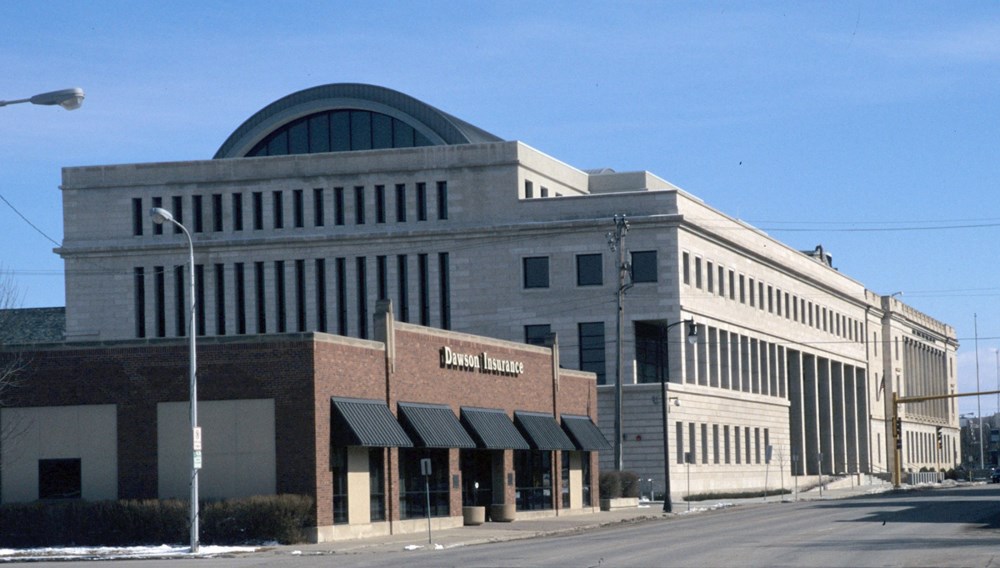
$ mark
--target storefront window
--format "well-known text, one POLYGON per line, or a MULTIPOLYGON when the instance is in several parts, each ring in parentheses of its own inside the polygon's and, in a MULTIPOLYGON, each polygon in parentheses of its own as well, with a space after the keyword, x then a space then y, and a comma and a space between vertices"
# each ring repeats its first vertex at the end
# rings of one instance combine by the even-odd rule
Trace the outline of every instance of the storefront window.
POLYGON ((369 474, 370 496, 370 520, 373 522, 386 520, 385 491, 385 475, 384 462, 385 448, 369 448, 369 474))
POLYGON ((562 508, 566 509, 570 508, 570 451, 563 451, 561 454, 561 498, 562 508))
POLYGON ((449 462, 447 449, 431 449, 423 448, 405 449, 401 448, 399 452, 400 456, 400 481, 401 493, 400 497, 401 519, 427 518, 428 481, 429 483, 430 517, 443 517, 449 515, 449 462), (420 461, 425 458, 431 458, 431 474, 427 480, 421 473, 420 461))
POLYGON ((584 507, 592 507, 591 476, 591 456, 590 452, 583 452, 581 456, 582 481, 583 503, 582 503, 584 507))
POLYGON ((552 455, 551 451, 527 450, 517 450, 514 455, 517 495, 516 500, 517 510, 545 510, 553 508, 552 482, 552 455))
POLYGON ((348 521, 348 497, 347 474, 347 447, 332 447, 331 463, 333 478, 333 520, 334 524, 346 524, 348 521))

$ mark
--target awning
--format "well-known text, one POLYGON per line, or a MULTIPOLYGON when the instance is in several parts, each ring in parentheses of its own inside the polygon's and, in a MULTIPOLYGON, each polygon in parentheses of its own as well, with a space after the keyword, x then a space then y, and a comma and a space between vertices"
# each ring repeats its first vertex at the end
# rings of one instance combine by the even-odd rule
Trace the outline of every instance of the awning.
POLYGON ((400 402, 398 406, 401 422, 418 447, 437 448, 475 448, 476 444, 448 406, 411 403, 400 402))
POLYGON ((503 410, 461 407, 461 422, 471 434, 479 448, 490 449, 530 449, 530 445, 519 432, 503 410))
POLYGON ((538 413, 520 412, 515 412, 515 423, 520 431, 528 441, 533 449, 542 450, 576 450, 577 448, 560 427, 552 415, 538 413))
POLYGON ((368 399, 333 398, 331 418, 331 443, 336 446, 395 447, 413 447, 412 442, 391 412, 384 401, 368 399))
POLYGON ((561 415, 563 428, 575 444, 577 448, 583 451, 604 451, 611 450, 612 446, 606 439, 601 431, 592 421, 588 416, 568 415, 561 415))

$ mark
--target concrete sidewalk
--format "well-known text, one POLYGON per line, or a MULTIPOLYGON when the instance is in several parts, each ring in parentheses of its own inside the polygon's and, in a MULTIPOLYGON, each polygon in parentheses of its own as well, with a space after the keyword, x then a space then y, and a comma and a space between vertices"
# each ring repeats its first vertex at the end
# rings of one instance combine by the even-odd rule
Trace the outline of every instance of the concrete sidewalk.
MULTIPOLYGON (((591 530, 601 527, 634 523, 661 521, 682 515, 702 513, 709 510, 732 507, 775 505, 795 500, 794 492, 783 495, 738 499, 720 499, 695 502, 673 502, 673 513, 663 513, 662 502, 641 502, 640 506, 606 511, 517 520, 509 523, 488 522, 477 526, 465 526, 431 531, 429 540, 427 532, 401 534, 323 543, 267 547, 257 552, 267 554, 339 554, 445 548, 540 537, 591 530)), ((809 489, 799 488, 798 500, 840 499, 892 490, 891 484, 875 480, 828 479, 820 496, 817 479, 809 489)))

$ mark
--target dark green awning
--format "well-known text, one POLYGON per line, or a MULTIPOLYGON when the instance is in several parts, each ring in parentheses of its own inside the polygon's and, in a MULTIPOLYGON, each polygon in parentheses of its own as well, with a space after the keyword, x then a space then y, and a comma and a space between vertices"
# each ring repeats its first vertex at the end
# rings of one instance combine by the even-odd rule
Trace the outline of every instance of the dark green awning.
POLYGON ((608 442, 599 428, 588 416, 568 415, 561 415, 563 428, 575 444, 577 448, 583 451, 607 451, 612 449, 612 445, 608 442))
POLYGON ((533 449, 550 451, 559 450, 576 450, 576 447, 556 421, 552 415, 539 413, 515 412, 515 423, 520 431, 528 441, 533 449))
POLYGON ((530 449, 530 445, 519 432, 507 415, 503 410, 461 407, 461 422, 471 434, 480 449, 530 449))
POLYGON ((475 448, 476 444, 448 406, 411 403, 400 402, 398 406, 401 422, 418 447, 437 448, 475 448))
POLYGON ((354 399, 333 397, 331 417, 331 443, 336 446, 395 447, 413 447, 412 442, 391 412, 384 401, 368 399, 354 399))

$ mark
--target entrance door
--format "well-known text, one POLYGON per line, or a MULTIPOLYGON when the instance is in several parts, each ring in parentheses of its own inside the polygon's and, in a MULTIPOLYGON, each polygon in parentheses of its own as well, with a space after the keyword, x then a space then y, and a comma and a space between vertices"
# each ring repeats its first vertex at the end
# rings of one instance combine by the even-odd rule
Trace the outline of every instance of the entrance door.
POLYGON ((463 506, 488 506, 494 503, 493 498, 493 482, 494 458, 499 453, 502 460, 502 451, 473 449, 469 450, 462 449, 460 453, 460 466, 463 482, 463 506))

